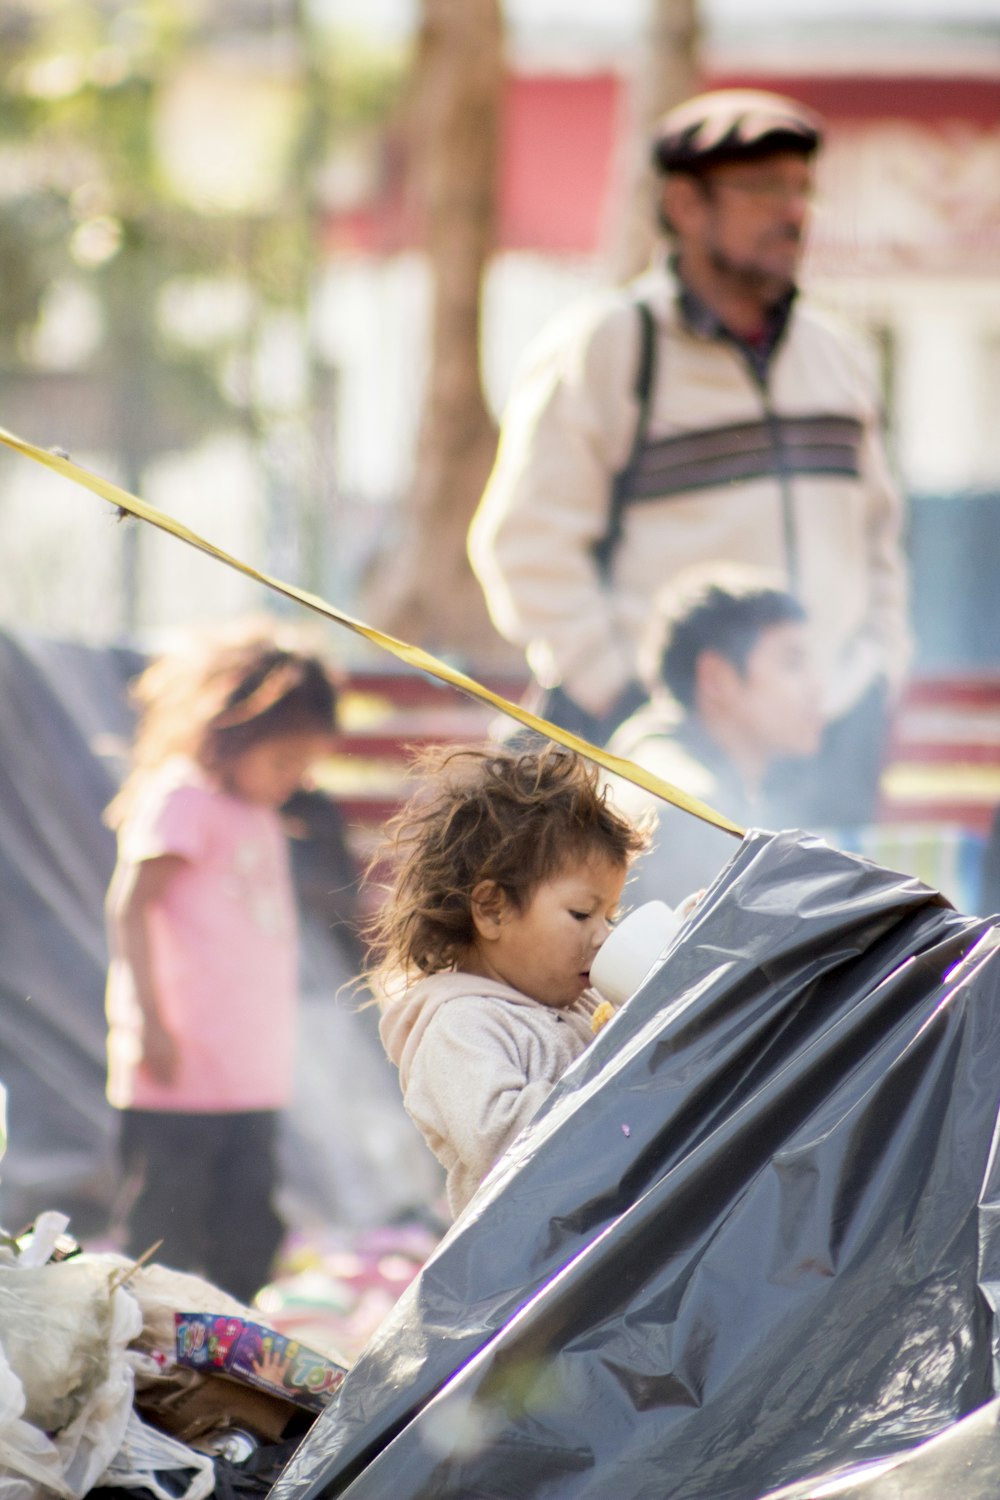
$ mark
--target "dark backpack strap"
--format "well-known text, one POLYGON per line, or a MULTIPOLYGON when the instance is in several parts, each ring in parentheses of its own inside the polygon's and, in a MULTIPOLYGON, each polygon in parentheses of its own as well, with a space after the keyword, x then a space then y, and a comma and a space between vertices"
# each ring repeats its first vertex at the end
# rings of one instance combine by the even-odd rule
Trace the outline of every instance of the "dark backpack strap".
POLYGON ((594 545, 593 552, 602 576, 608 577, 613 556, 621 537, 624 510, 629 497, 630 481, 646 438, 655 376, 655 323, 652 311, 647 302, 638 299, 636 306, 640 327, 640 349, 633 390, 639 406, 639 411, 631 448, 624 466, 613 476, 610 493, 608 521, 604 536, 594 545))

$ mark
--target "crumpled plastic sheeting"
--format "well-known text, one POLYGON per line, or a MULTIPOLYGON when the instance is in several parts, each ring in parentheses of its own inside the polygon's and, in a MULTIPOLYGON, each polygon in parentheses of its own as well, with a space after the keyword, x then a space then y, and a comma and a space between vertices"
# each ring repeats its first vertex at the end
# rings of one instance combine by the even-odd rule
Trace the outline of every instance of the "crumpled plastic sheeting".
POLYGON ((104 893, 114 864, 116 839, 101 817, 116 787, 116 760, 100 750, 112 740, 127 748, 132 722, 124 685, 142 664, 135 652, 45 640, 26 632, 0 632, 0 691, 5 710, 0 718, 0 892, 5 918, 0 965, 0 1074, 9 1094, 9 1146, 0 1183, 0 1222, 14 1230, 54 1205, 69 1210, 78 1227, 92 1204, 115 1191, 114 1114, 104 1096, 106 1065, 104 893))
POLYGON ((752 832, 707 894, 659 970, 599 1036, 485 1184, 373 1340, 276 1485, 274 1500, 471 1498, 564 1500, 744 1500, 824 1470, 910 1448, 992 1397, 998 1182, 992 1160, 1000 1069, 999 971, 990 923, 961 916, 928 888, 801 834, 752 832))
POLYGON ((762 1500, 940 1500, 949 1495, 958 1500, 995 1500, 1000 1490, 1000 1401, 994 1400, 906 1455, 786 1487, 773 1492, 762 1500))

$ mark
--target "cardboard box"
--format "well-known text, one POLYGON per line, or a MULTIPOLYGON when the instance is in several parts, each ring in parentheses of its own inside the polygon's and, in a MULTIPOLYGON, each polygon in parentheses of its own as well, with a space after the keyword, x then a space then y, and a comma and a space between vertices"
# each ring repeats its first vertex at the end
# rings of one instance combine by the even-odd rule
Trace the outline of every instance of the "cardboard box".
POLYGON ((160 1376, 137 1378, 134 1403, 140 1415, 154 1426, 193 1446, 206 1434, 235 1427, 247 1430, 267 1443, 276 1443, 283 1438, 293 1421, 313 1421, 315 1413, 304 1414, 303 1409, 276 1394, 230 1378, 222 1371, 206 1368, 199 1371, 174 1364, 160 1376))
POLYGON ((178 1312, 174 1314, 177 1363, 196 1370, 223 1372, 229 1377, 281 1397, 315 1413, 322 1410, 334 1396, 347 1372, 346 1368, 269 1327, 234 1316, 197 1312, 178 1312))

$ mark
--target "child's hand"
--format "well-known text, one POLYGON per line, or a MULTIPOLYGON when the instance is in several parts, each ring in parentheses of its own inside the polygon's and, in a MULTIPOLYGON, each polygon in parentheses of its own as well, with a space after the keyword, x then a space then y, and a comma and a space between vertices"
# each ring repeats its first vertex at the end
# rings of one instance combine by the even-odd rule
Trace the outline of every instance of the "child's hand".
POLYGON ((164 1028, 160 1022, 147 1017, 143 1025, 142 1055, 145 1069, 156 1082, 165 1085, 173 1084, 177 1079, 180 1069, 180 1058, 178 1046, 172 1034, 164 1028))
POLYGON ((705 893, 705 888, 702 888, 683 899, 676 909, 676 915, 683 920, 690 916, 705 893))
POLYGON ((591 1029, 595 1035, 612 1019, 617 1012, 616 1007, 606 1000, 602 1000, 597 1006, 591 1015, 591 1029))

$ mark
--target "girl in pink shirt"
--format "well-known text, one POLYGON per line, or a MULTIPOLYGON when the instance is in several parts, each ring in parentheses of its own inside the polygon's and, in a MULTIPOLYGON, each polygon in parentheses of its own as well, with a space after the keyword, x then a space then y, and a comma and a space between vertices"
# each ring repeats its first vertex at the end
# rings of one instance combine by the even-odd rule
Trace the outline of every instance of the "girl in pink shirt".
POLYGON ((309 767, 333 749, 335 689, 319 658, 281 645, 270 632, 243 632, 200 640, 194 649, 157 660, 139 679, 134 692, 141 711, 131 773, 107 815, 118 831, 119 857, 108 895, 111 960, 107 993, 110 1102, 121 1111, 121 1151, 127 1191, 127 1252, 137 1256, 162 1238, 161 1262, 199 1273, 246 1302, 265 1281, 283 1229, 271 1203, 277 1114, 290 1102, 297 995, 296 923, 288 856, 279 810, 303 782, 309 767))

